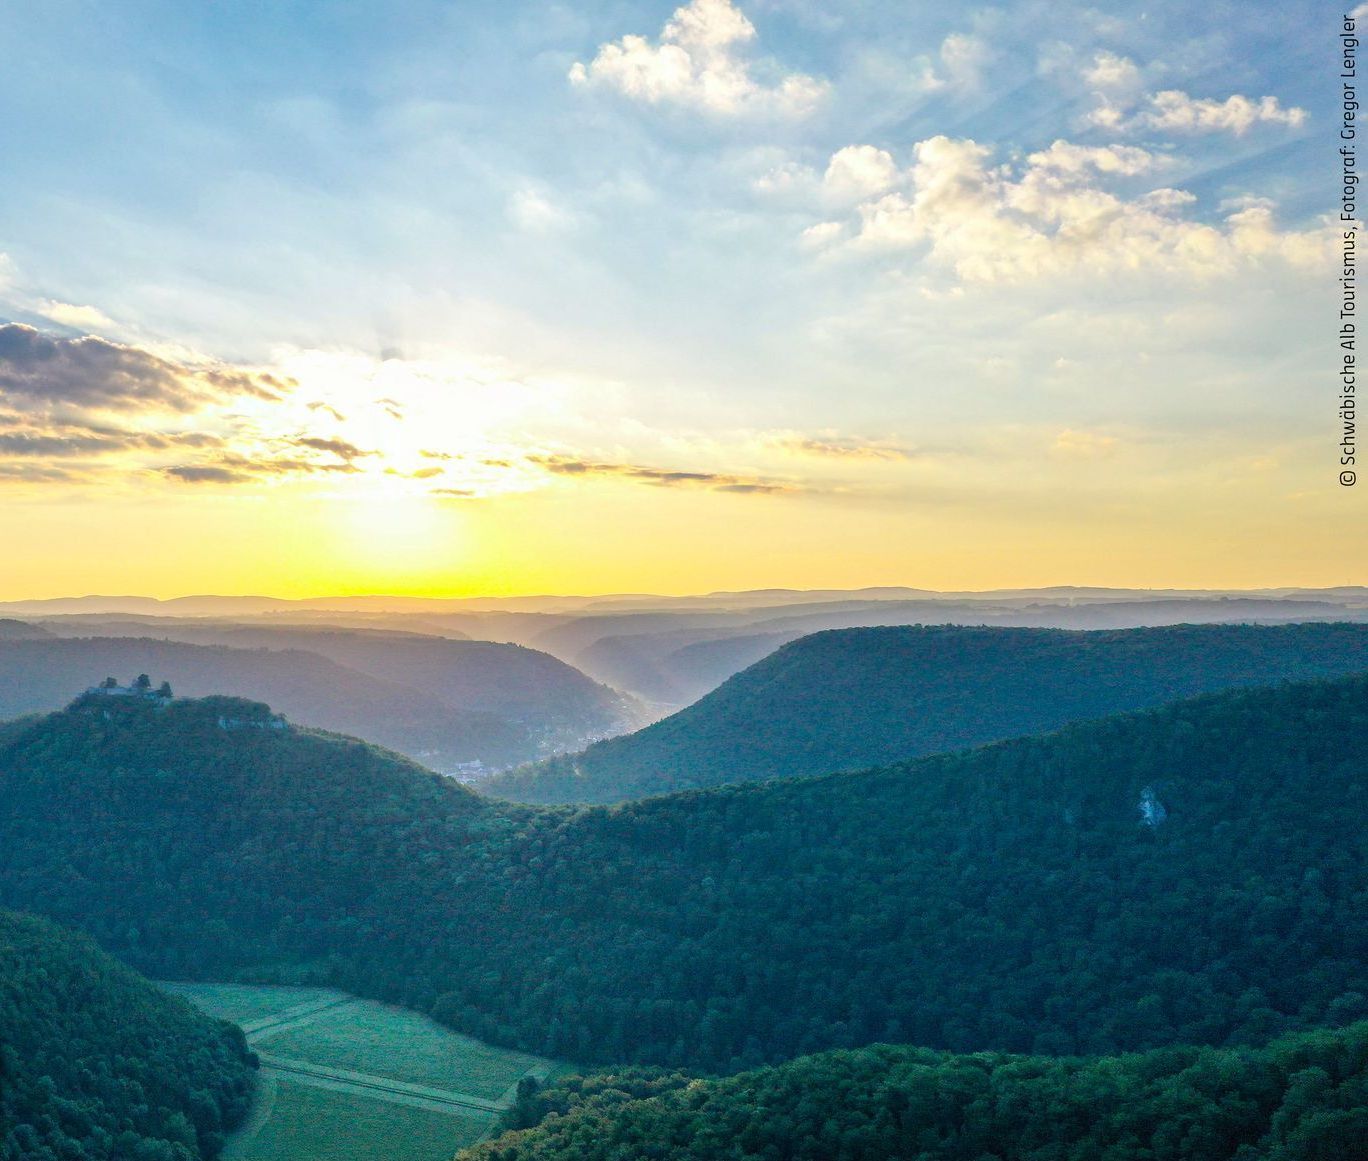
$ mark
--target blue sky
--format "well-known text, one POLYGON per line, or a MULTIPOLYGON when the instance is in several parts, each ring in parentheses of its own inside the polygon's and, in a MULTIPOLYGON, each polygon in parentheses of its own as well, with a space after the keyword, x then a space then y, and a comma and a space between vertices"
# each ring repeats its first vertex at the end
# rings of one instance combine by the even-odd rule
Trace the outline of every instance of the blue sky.
MULTIPOLYGON (((62 343, 90 333, 190 378, 185 400, 112 411, 34 388, 9 394, 14 501, 51 505, 95 487, 191 510, 209 492, 354 498, 348 487, 497 506, 501 497, 579 488, 593 505, 646 507, 665 490, 689 493, 688 525, 783 526, 771 554, 783 561, 842 521, 867 530, 847 580, 1013 582, 1024 541, 966 571, 879 546, 911 534, 963 545, 1030 525, 1073 580, 1091 537, 1131 520, 1131 583, 1343 581, 1332 529, 1340 519, 1317 366, 1330 357, 1335 29, 1323 6, 1006 4, 990 7, 764 0, 675 3, 67 4, 1 5, 0 140, 0 317, 62 343), (284 383, 270 403, 203 388, 212 367, 284 383), (1284 558, 1243 540, 1270 509, 1297 548, 1284 558), (54 443, 114 420, 137 448, 54 443)), ((785 582, 754 563, 730 571, 717 559, 717 584, 785 582)), ((648 579, 661 588, 681 564, 663 544, 648 579)))

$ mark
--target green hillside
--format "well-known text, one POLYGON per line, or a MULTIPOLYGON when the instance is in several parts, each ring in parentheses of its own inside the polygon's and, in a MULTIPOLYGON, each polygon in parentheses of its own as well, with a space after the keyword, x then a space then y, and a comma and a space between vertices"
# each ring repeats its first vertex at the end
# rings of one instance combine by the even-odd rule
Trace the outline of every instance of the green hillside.
POLYGON ((857 774, 715 789, 610 808, 537 810, 489 801, 366 744, 294 731, 220 727, 267 711, 224 699, 106 706, 86 702, 44 720, 0 749, 0 899, 82 925, 151 975, 319 983, 413 1007, 480 1038, 557 1058, 735 1070, 829 1048, 888 1041, 957 1049, 1096 1055, 1179 1042, 1258 1043, 1282 1031, 1357 1018, 1368 1003, 1367 677, 1221 694, 981 749, 857 774))
POLYGON ((596 743, 584 752, 505 772, 483 785, 486 792, 517 801, 605 803, 721 784, 857 769, 1060 728, 1068 723, 1156 705, 1221 689, 1368 671, 1368 624, 1300 624, 1287 626, 1199 625, 1109 631, 979 628, 945 626, 854 629, 816 633, 778 649, 690 707, 633 734, 596 743))
POLYGON ((464 1151, 460 1161, 619 1161, 623 1158, 668 1158, 672 1161, 889 1161, 1101 1161, 1352 1161, 1363 1156, 1368 1137, 1368 1022, 1347 1029, 1290 1036, 1261 1049, 1168 1048, 1140 1055, 1092 1059, 940 1054, 917 1048, 881 1046, 801 1058, 785 1065, 715 1080, 629 1070, 569 1080, 522 1100, 513 1123, 537 1126, 464 1151))
POLYGON ((189 1005, 167 996, 98 949, 90 940, 30 917, 0 911, 0 1158, 4 1161, 191 1161, 218 1156, 225 1132, 243 1119, 250 1101, 253 1077, 245 1041, 239 1029, 196 1013, 189 1005))

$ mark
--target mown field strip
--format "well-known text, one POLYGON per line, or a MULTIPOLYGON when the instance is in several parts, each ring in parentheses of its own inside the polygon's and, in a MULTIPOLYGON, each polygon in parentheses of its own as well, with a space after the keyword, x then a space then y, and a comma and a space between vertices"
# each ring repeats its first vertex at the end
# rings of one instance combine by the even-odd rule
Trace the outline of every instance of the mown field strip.
POLYGON ((310 1024, 322 1013, 358 1003, 353 997, 306 1002, 275 1014, 240 1024, 250 1043, 265 1034, 271 1034, 310 1024))
POLYGON ((439 1026, 415 1013, 322 988, 267 985, 168 983, 166 988, 209 1011, 240 1024, 261 1065, 257 1098, 245 1124, 230 1136, 222 1161, 448 1161, 456 1150, 499 1131, 501 1113, 515 1100, 518 1081, 529 1074, 543 1080, 565 1067, 556 1061, 490 1046, 439 1026))
POLYGON ((301 1079, 310 1078, 364 1090, 370 1095, 407 1098, 426 1103, 437 1108, 450 1107, 491 1115, 502 1112, 506 1105, 467 1094, 436 1089, 395 1080, 391 1078, 362 1073, 336 1067, 323 1067, 306 1062, 262 1053, 260 1059, 263 1067, 301 1079))

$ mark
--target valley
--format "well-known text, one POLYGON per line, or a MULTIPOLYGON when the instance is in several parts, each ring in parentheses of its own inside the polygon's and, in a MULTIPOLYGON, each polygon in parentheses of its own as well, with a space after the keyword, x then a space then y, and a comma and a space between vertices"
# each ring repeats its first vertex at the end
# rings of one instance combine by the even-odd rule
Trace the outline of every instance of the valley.
POLYGON ((357 1158, 383 1157, 390 1161, 448 1161, 455 1150, 486 1137, 516 1098, 519 1081, 528 1076, 543 1083, 564 1069, 555 1062, 486 1045, 446 1029, 412 1012, 359 999, 332 989, 264 985, 184 984, 162 982, 158 986, 209 1014, 238 1023, 260 1063, 256 1096, 245 1123, 226 1142, 223 1161, 353 1161, 357 1158))

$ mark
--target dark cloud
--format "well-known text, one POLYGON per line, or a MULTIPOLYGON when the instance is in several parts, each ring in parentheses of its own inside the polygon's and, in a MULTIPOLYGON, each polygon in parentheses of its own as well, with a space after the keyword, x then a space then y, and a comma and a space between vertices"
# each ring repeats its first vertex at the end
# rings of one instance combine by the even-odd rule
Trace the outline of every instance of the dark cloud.
POLYGON ((464 457, 456 454, 424 449, 420 449, 418 454, 424 458, 446 461, 457 460, 464 457))
POLYGON ((163 468, 165 474, 186 483, 221 483, 236 484, 250 482, 252 477, 225 467, 210 465, 181 465, 163 468))
POLYGON ((305 437, 292 440, 294 445, 314 450, 333 454, 344 460, 349 460, 359 457, 379 454, 373 450, 363 450, 345 440, 334 438, 305 437))
MULTIPOLYGON (((133 450, 166 450, 176 448, 220 447, 223 441, 217 436, 199 432, 177 433, 139 432, 77 424, 25 425, 22 429, 0 431, 0 456, 65 458, 78 456, 101 455, 133 450)), ((0 416, 0 426, 12 429, 18 427, 11 416, 0 416)))
POLYGON ((154 409, 189 411, 215 400, 244 395, 276 400, 293 385, 289 380, 227 367, 199 367, 176 363, 136 347, 121 345, 91 335, 79 338, 54 337, 22 324, 0 324, 0 395, 49 406, 60 405, 121 410, 154 409))
POLYGON ((431 495, 452 498, 469 498, 473 497, 477 494, 472 489, 448 488, 437 488, 429 490, 431 495))
POLYGON ((349 461, 326 463, 287 457, 251 457, 232 452, 226 452, 205 463, 178 465, 162 469, 163 473, 186 482, 210 482, 239 484, 294 475, 339 474, 355 474, 361 470, 349 461))
POLYGON ((403 420, 404 416, 401 403, 391 398, 386 397, 375 400, 375 403, 380 406, 393 418, 397 420, 403 420))
POLYGON ((797 485, 777 481, 718 473, 657 468, 632 464, 588 461, 564 456, 528 456, 528 461, 555 475, 578 477, 615 477, 662 487, 699 487, 709 490, 739 494, 785 494, 804 490, 797 485))

